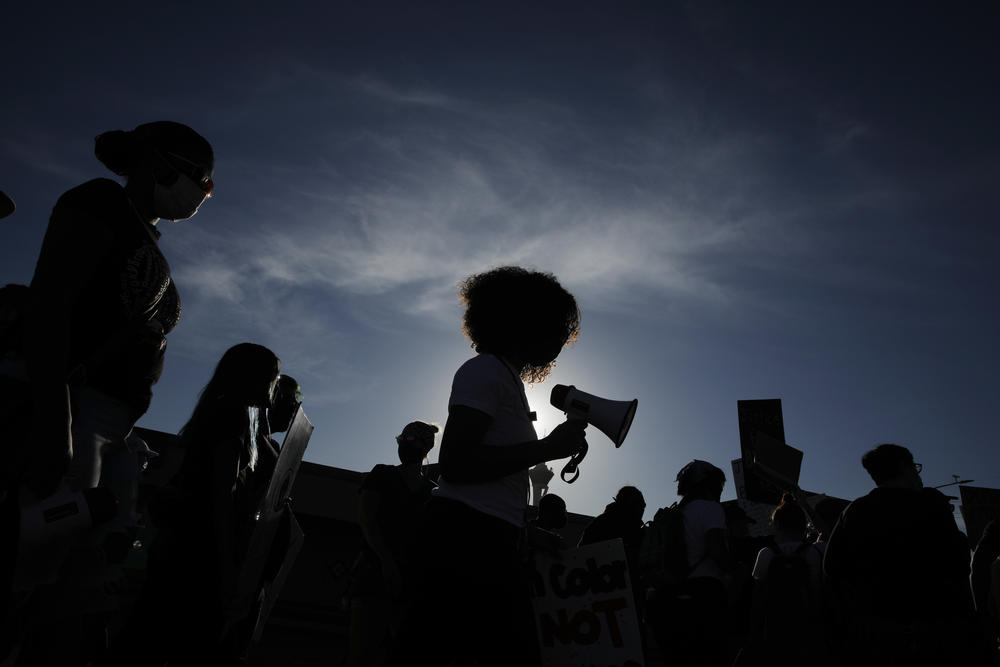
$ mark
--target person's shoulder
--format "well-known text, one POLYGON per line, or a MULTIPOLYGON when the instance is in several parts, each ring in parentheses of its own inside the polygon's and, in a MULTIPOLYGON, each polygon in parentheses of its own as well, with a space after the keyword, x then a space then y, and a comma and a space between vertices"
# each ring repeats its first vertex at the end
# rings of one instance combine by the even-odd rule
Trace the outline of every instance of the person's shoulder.
POLYGON ((380 463, 375 465, 367 475, 369 478, 374 477, 383 477, 393 475, 397 472, 395 466, 380 463))
POLYGON ((758 550, 755 563, 762 564, 768 562, 774 558, 774 556, 780 553, 780 548, 774 545, 769 544, 762 547, 758 550))
POLYGON ((921 499, 928 503, 937 504, 950 504, 950 501, 944 493, 935 488, 922 487, 919 492, 921 499))
POLYGON ((461 365, 456 373, 456 376, 469 374, 482 375, 498 375, 506 372, 504 364, 499 358, 491 354, 477 354, 476 356, 469 359, 461 365))
POLYGON ((953 516, 954 509, 949 498, 944 493, 937 489, 925 487, 919 490, 918 497, 924 513, 950 517, 953 516))
POLYGON ((359 492, 380 489, 392 484, 397 479, 397 471, 394 465, 382 464, 376 464, 365 476, 362 481, 359 492))
POLYGON ((101 208, 127 202, 128 198, 124 189, 118 182, 105 178, 98 178, 86 182, 67 191, 58 199, 57 206, 62 206, 78 208, 84 207, 89 208, 101 208))
POLYGON ((51 223, 57 226, 65 233, 89 237, 103 229, 105 233, 114 235, 122 233, 129 222, 134 219, 130 213, 130 201, 123 187, 117 182, 104 178, 99 178, 84 183, 66 192, 60 197, 52 211, 51 223))
POLYGON ((842 516, 851 516, 864 513, 875 507, 882 506, 886 501, 885 490, 875 486, 869 493, 859 497, 849 503, 842 513, 842 516))
POLYGON ((498 406, 505 400, 504 396, 513 393, 515 389, 511 374, 502 361, 492 355, 480 354, 464 363, 457 371, 453 380, 449 406, 460 405, 469 407, 482 411, 492 417, 496 417, 498 406))

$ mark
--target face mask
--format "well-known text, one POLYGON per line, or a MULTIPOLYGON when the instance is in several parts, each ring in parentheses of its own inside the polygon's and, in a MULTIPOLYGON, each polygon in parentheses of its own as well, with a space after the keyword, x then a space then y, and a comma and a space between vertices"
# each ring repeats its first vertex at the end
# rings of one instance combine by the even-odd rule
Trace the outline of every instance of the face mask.
POLYGON ((194 215, 206 197, 205 191, 187 175, 178 173, 178 177, 172 185, 164 186, 156 181, 153 193, 154 211, 158 217, 173 221, 187 219, 194 215))

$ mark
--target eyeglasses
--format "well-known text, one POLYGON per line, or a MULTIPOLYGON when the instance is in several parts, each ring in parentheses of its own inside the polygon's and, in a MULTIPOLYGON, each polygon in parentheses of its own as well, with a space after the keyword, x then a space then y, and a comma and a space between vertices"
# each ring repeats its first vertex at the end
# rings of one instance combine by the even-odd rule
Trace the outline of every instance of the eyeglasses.
POLYGON ((167 152, 165 157, 161 153, 161 156, 170 166, 178 172, 188 177, 196 183, 205 193, 206 197, 211 197, 214 186, 213 180, 205 172, 205 167, 181 155, 171 152, 167 152), (179 165, 173 160, 179 160, 188 166, 179 165), (173 158, 172 160, 166 157, 173 158))
POLYGON ((922 464, 920 463, 914 463, 913 465, 915 470, 918 474, 921 473, 922 469, 922 464))

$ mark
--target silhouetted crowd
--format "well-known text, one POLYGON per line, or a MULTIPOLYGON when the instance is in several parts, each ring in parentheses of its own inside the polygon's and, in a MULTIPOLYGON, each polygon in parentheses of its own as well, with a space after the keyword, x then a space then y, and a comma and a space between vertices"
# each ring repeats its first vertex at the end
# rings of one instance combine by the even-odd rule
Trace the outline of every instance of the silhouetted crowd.
MULTIPOLYGON (((294 379, 280 373, 279 357, 265 346, 242 342, 226 350, 172 447, 156 462, 163 484, 147 498, 140 480, 157 453, 132 428, 148 408, 163 367, 167 336, 180 321, 181 300, 158 242, 157 221, 190 219, 213 190, 214 153, 206 140, 185 125, 163 121, 97 136, 95 154, 126 183, 96 178, 65 193, 55 205, 30 286, 10 285, 0 290, 0 407, 5 423, 0 480, 0 662, 4 665, 144 665, 239 664, 248 658, 266 596, 288 548, 290 512, 283 514, 269 553, 254 570, 248 555, 281 452, 273 434, 289 429, 303 397, 294 379), (135 602, 123 609, 119 593, 135 585, 122 566, 133 549, 141 520, 156 528, 135 602)), ((640 489, 625 485, 583 532, 579 545, 621 540, 645 656, 671 666, 776 665, 996 665, 1000 588, 1000 529, 990 524, 972 557, 945 495, 921 485, 920 466, 903 446, 880 444, 861 459, 876 488, 843 509, 810 505, 798 489, 789 488, 771 516, 773 537, 752 540, 734 528, 748 519, 719 502, 727 479, 719 467, 694 459, 676 474, 678 502, 644 521, 646 502, 640 489)), ((533 665, 543 663, 532 610, 532 569, 536 556, 565 550, 566 503, 555 494, 542 495, 536 510, 527 505, 532 482, 553 476, 544 463, 584 452, 586 422, 572 417, 539 440, 523 384, 544 381, 562 349, 579 334, 580 314, 575 298, 551 274, 508 265, 469 276, 460 284, 464 331, 475 352, 454 374, 445 426, 413 420, 396 437, 398 465, 377 465, 358 490, 363 546, 350 572, 351 627, 347 665, 533 665), (439 474, 431 479, 424 464, 440 431, 439 474)))

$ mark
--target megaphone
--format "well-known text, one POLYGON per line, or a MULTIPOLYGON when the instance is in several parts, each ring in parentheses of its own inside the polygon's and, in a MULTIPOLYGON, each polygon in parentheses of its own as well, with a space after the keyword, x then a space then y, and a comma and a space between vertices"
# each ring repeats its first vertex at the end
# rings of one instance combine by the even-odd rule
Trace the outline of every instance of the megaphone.
POLYGON ((16 590, 28 590, 36 584, 53 581, 58 568, 73 546, 84 538, 92 528, 108 522, 117 515, 117 499, 111 491, 104 487, 89 488, 81 491, 72 491, 63 483, 54 494, 40 501, 35 500, 25 489, 21 488, 21 508, 16 563, 13 585, 16 590))
MULTIPOLYGON (((579 390, 573 385, 554 385, 550 395, 550 404, 565 412, 570 419, 581 419, 596 427, 611 439, 617 449, 624 442, 633 420, 639 399, 628 401, 618 401, 602 398, 579 390)), ((588 448, 585 442, 583 449, 572 456, 561 472, 561 478, 567 483, 573 483, 579 475, 578 465, 586 455, 588 448), (567 475, 573 476, 567 480, 567 475)))

